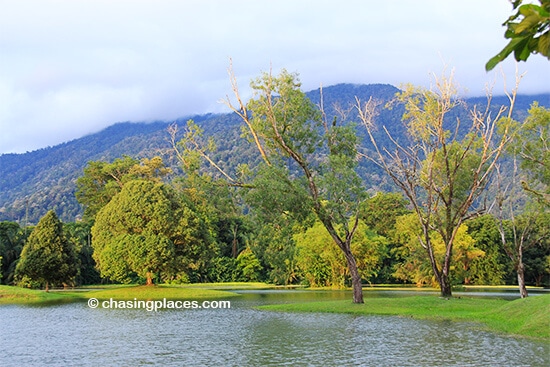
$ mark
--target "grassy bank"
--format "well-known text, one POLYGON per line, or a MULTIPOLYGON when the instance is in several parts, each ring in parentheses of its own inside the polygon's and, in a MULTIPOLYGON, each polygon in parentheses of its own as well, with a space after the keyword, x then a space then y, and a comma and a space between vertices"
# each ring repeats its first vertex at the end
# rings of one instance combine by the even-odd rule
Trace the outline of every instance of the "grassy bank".
POLYGON ((226 290, 249 290, 253 289, 260 290, 278 288, 274 285, 261 282, 225 282, 221 283, 201 283, 185 284, 178 287, 185 288, 201 288, 205 289, 226 290))
POLYGON ((453 298, 448 300, 433 296, 423 296, 380 298, 365 298, 365 304, 354 304, 349 301, 334 301, 293 304, 282 304, 262 306, 258 309, 274 311, 297 312, 315 312, 346 313, 358 315, 388 315, 426 319, 477 322, 494 331, 508 333, 546 341, 550 343, 550 295, 544 295, 509 301, 498 299, 474 298, 453 298))
MULTIPOLYGON (((118 285, 98 286, 65 290, 53 290, 49 291, 29 289, 13 286, 0 285, 0 305, 5 304, 19 304, 49 302, 70 301, 93 298, 102 299, 132 300, 135 298, 142 300, 156 300, 165 298, 173 300, 186 300, 230 298, 238 295, 232 292, 221 290, 223 286, 216 287, 214 284, 203 287, 199 285, 187 286, 178 286, 162 285, 152 286, 118 285)), ((236 283, 228 285, 226 289, 243 289, 236 283)), ((260 283, 245 288, 260 287, 260 283)))
POLYGON ((193 287, 180 287, 174 286, 161 285, 157 286, 142 286, 126 287, 110 288, 102 290, 96 290, 85 292, 81 292, 80 296, 87 298, 107 299, 111 298, 119 300, 132 300, 135 298, 142 300, 151 300, 167 298, 173 300, 179 299, 184 300, 209 299, 216 298, 227 298, 237 296, 236 293, 212 289, 193 287))
POLYGON ((268 289, 275 286, 264 283, 256 282, 258 283, 231 282, 233 283, 202 283, 178 285, 167 285, 163 284, 154 286, 135 286, 121 285, 115 286, 111 285, 103 289, 93 290, 83 292, 79 292, 82 297, 89 298, 107 299, 111 298, 123 300, 136 298, 141 299, 186 299, 190 300, 194 299, 225 298, 239 296, 235 293, 229 291, 231 290, 246 289, 268 289))
POLYGON ((51 292, 47 292, 40 290, 35 290, 11 286, 0 285, 0 304, 25 303, 30 303, 53 302, 64 300, 68 300, 74 297, 71 295, 63 295, 51 292))

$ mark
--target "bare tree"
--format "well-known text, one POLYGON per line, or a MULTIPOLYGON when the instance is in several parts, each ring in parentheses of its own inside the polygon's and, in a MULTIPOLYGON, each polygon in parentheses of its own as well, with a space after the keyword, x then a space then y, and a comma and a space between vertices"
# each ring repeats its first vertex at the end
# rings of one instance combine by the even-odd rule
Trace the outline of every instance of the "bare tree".
POLYGON ((466 126, 459 118, 451 119, 451 112, 465 104, 457 97, 457 89, 451 76, 434 77, 434 86, 431 90, 409 86, 397 95, 397 102, 404 104, 405 112, 403 119, 409 139, 409 145, 399 141, 383 127, 392 147, 382 146, 373 133, 376 127, 374 120, 377 105, 372 99, 365 103, 357 100, 357 108, 360 120, 366 129, 372 145, 370 152, 363 155, 382 168, 408 199, 421 226, 422 232, 418 234, 418 241, 427 253, 436 279, 440 286, 442 298, 452 296, 450 275, 453 244, 460 226, 465 220, 482 211, 474 205, 484 191, 499 159, 512 134, 510 121, 517 88, 509 95, 509 108, 501 107, 493 117, 491 106, 491 91, 487 93, 488 102, 484 111, 480 111, 474 105, 466 126), (442 258, 436 257, 431 236, 432 231, 436 231, 444 241, 446 250, 442 258))

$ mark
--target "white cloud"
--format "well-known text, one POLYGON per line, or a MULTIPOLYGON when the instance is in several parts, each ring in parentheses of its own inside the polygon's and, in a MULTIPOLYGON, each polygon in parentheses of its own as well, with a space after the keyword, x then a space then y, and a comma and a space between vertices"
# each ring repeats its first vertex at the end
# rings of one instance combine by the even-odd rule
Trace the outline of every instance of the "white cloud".
MULTIPOLYGON (((230 92, 226 69, 231 56, 242 89, 261 71, 284 68, 299 72, 306 90, 341 82, 398 84, 406 82, 429 85, 429 72, 440 72, 445 62, 456 69, 457 79, 474 95, 482 94, 485 82, 493 77, 484 72, 484 62, 505 45, 501 24, 511 11, 509 4, 500 0, 444 2, 434 0, 419 2, 400 0, 380 1, 346 0, 339 1, 283 0, 268 2, 246 0, 140 1, 118 0, 45 1, 39 0, 3 1, 2 2, 0 42, 0 152, 21 152, 59 143, 102 128, 118 121, 168 120, 191 114, 224 110, 217 101, 230 92)), ((550 71, 548 60, 533 55, 521 68, 529 71, 522 83, 522 92, 549 92, 548 85, 544 78, 550 71)), ((505 62, 506 75, 513 75, 514 62, 505 62)))

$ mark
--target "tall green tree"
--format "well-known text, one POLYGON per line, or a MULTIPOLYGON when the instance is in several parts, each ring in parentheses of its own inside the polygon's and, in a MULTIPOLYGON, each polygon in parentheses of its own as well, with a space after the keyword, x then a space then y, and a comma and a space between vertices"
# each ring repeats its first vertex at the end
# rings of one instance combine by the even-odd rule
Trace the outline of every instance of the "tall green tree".
POLYGON ((502 25, 507 27, 505 34, 505 38, 510 40, 508 44, 496 55, 487 62, 485 67, 487 71, 491 70, 497 65, 504 60, 513 52, 516 61, 526 61, 531 54, 539 54, 550 60, 550 0, 539 0, 540 5, 530 3, 525 5, 523 0, 512 0, 514 13, 502 25))
POLYGON ((96 268, 96 264, 93 258, 93 249, 91 243, 91 231, 92 223, 88 222, 73 222, 71 223, 65 223, 64 228, 67 238, 74 244, 79 260, 79 272, 76 281, 77 285, 82 285, 97 284, 101 282, 101 278, 96 268))
POLYGON ((25 242, 26 236, 23 229, 17 223, 4 221, 5 222, 0 222, 0 255, 2 258, 2 263, 1 268, 2 278, 0 278, 4 284, 12 284, 14 280, 15 268, 25 242))
POLYGON ((155 182, 159 182, 161 178, 169 174, 171 170, 165 166, 160 157, 154 157, 150 159, 145 158, 140 161, 125 155, 123 158, 116 159, 111 163, 100 161, 90 161, 84 169, 84 175, 77 179, 77 186, 76 197, 80 204, 84 205, 84 216, 88 219, 93 219, 99 210, 109 202, 122 188, 126 182, 138 179, 150 180, 155 182))
POLYGON ((463 222, 476 211, 475 204, 484 191, 499 159, 509 141, 512 134, 511 114, 515 98, 515 92, 510 95, 511 105, 506 114, 502 107, 495 117, 488 107, 484 113, 475 109, 471 111, 470 121, 462 121, 449 118, 452 111, 461 105, 452 76, 435 79, 435 89, 430 90, 408 86, 397 95, 397 101, 405 106, 403 118, 410 140, 407 144, 398 141, 388 133, 394 147, 380 147, 374 136, 375 103, 371 100, 364 104, 358 103, 359 117, 366 128, 373 148, 366 157, 385 170, 409 201, 421 226, 422 234, 417 239, 426 252, 443 297, 452 296, 451 271, 455 240, 463 222), (445 245, 444 257, 437 257, 431 234, 435 228, 445 245))
POLYGON ((191 207, 178 197, 174 191, 164 184, 141 180, 134 180, 126 183, 120 192, 98 212, 92 231, 92 245, 94 249, 94 258, 102 276, 121 282, 130 282, 138 277, 146 280, 146 284, 152 285, 155 278, 170 281, 177 279, 196 279, 206 272, 209 259, 213 251, 211 246, 212 242, 205 224, 196 214, 191 207))
POLYGON ((66 283, 72 283, 78 272, 78 259, 73 244, 66 237, 63 231, 63 225, 58 218, 54 211, 49 211, 39 222, 30 235, 22 251, 21 256, 16 268, 16 276, 20 279, 27 276, 31 281, 35 281, 45 285, 46 292, 50 285, 66 283))
POLYGON ((269 210, 276 211, 294 211, 294 205, 288 203, 287 199, 291 199, 300 208, 307 208, 317 217, 329 234, 333 242, 342 252, 346 260, 352 282, 354 303, 363 303, 362 283, 356 260, 351 248, 351 243, 359 224, 358 207, 365 197, 365 191, 356 170, 357 164, 357 135, 353 126, 343 126, 323 118, 322 112, 311 102, 301 90, 298 76, 284 70, 277 76, 273 76, 271 72, 263 74, 250 83, 255 96, 245 105, 242 101, 233 74, 231 78, 238 106, 234 107, 228 99, 227 104, 240 116, 243 123, 243 130, 251 143, 255 144, 263 161, 263 174, 277 177, 278 190, 274 191, 259 183, 253 184, 252 191, 256 191, 273 205, 269 210))
POLYGON ((485 256, 476 259, 471 263, 472 273, 471 283, 479 285, 498 285, 505 284, 505 279, 507 272, 507 265, 509 261, 505 252, 503 252, 497 219, 492 214, 485 214, 478 217, 470 219, 466 223, 468 227, 468 233, 475 241, 475 246, 484 252, 485 256))
POLYGON ((522 124, 515 122, 517 128, 508 150, 510 163, 505 172, 499 173, 496 178, 497 190, 495 204, 495 209, 502 246, 512 262, 517 275, 517 280, 521 298, 528 297, 526 285, 524 255, 525 250, 534 249, 542 243, 547 243, 546 237, 549 233, 540 230, 538 223, 547 219, 550 208, 550 136, 549 132, 550 122, 550 110, 540 107, 536 103, 531 106, 528 116, 522 124))
POLYGON ((216 146, 213 138, 205 139, 203 130, 193 121, 189 120, 182 134, 178 133, 178 128, 176 124, 170 126, 169 130, 173 151, 180 163, 183 171, 182 175, 172 181, 172 185, 192 203, 197 212, 206 222, 216 245, 215 255, 209 268, 208 275, 208 281, 235 281, 242 278, 242 273, 236 260, 240 253, 247 248, 248 235, 251 231, 248 218, 242 212, 242 199, 237 190, 242 185, 225 172, 208 154, 215 154, 216 146), (203 165, 204 161, 208 162, 208 166, 203 165), (178 136, 184 136, 178 141, 178 136))
MULTIPOLYGON (((317 222, 305 231, 294 236, 297 243, 297 264, 304 277, 311 286, 324 286, 341 287, 345 286, 349 279, 349 270, 344 255, 337 247, 332 245, 332 239, 321 223, 317 222)), ((369 230, 365 223, 360 222, 358 228, 351 245, 352 251, 356 259, 361 277, 369 281, 376 276, 382 265, 382 261, 386 255, 387 239, 369 230)))
POLYGON ((395 283, 398 279, 394 277, 394 267, 402 261, 399 254, 399 249, 400 245, 395 239, 395 228, 397 218, 411 212, 406 208, 407 202, 401 193, 383 192, 378 192, 376 195, 367 199, 361 209, 361 219, 367 226, 377 234, 388 240, 386 256, 382 259, 383 263, 381 267, 373 281, 380 283, 395 283))
POLYGON ((518 132, 514 137, 511 147, 511 153, 519 159, 520 163, 520 167, 527 176, 525 180, 521 182, 523 189, 533 196, 545 206, 550 208, 550 109, 540 106, 536 102, 530 107, 528 116, 525 120, 519 127, 518 132))

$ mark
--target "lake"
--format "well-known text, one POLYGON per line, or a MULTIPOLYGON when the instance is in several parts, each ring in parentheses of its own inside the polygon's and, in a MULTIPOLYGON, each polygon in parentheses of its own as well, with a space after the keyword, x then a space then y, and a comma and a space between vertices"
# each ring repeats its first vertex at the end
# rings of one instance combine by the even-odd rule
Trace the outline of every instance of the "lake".
MULTIPOLYGON (((550 344, 483 331, 475 324, 444 321, 430 321, 390 316, 357 316, 338 314, 300 314, 259 311, 253 306, 272 303, 351 298, 350 293, 341 291, 255 290, 251 291, 239 291, 240 297, 231 298, 231 309, 164 310, 151 313, 143 309, 90 309, 86 302, 79 302, 34 306, 6 305, 0 307, 0 339, 2 347, 0 366, 215 366, 550 366, 550 344)), ((388 293, 365 292, 366 299, 388 293)))

